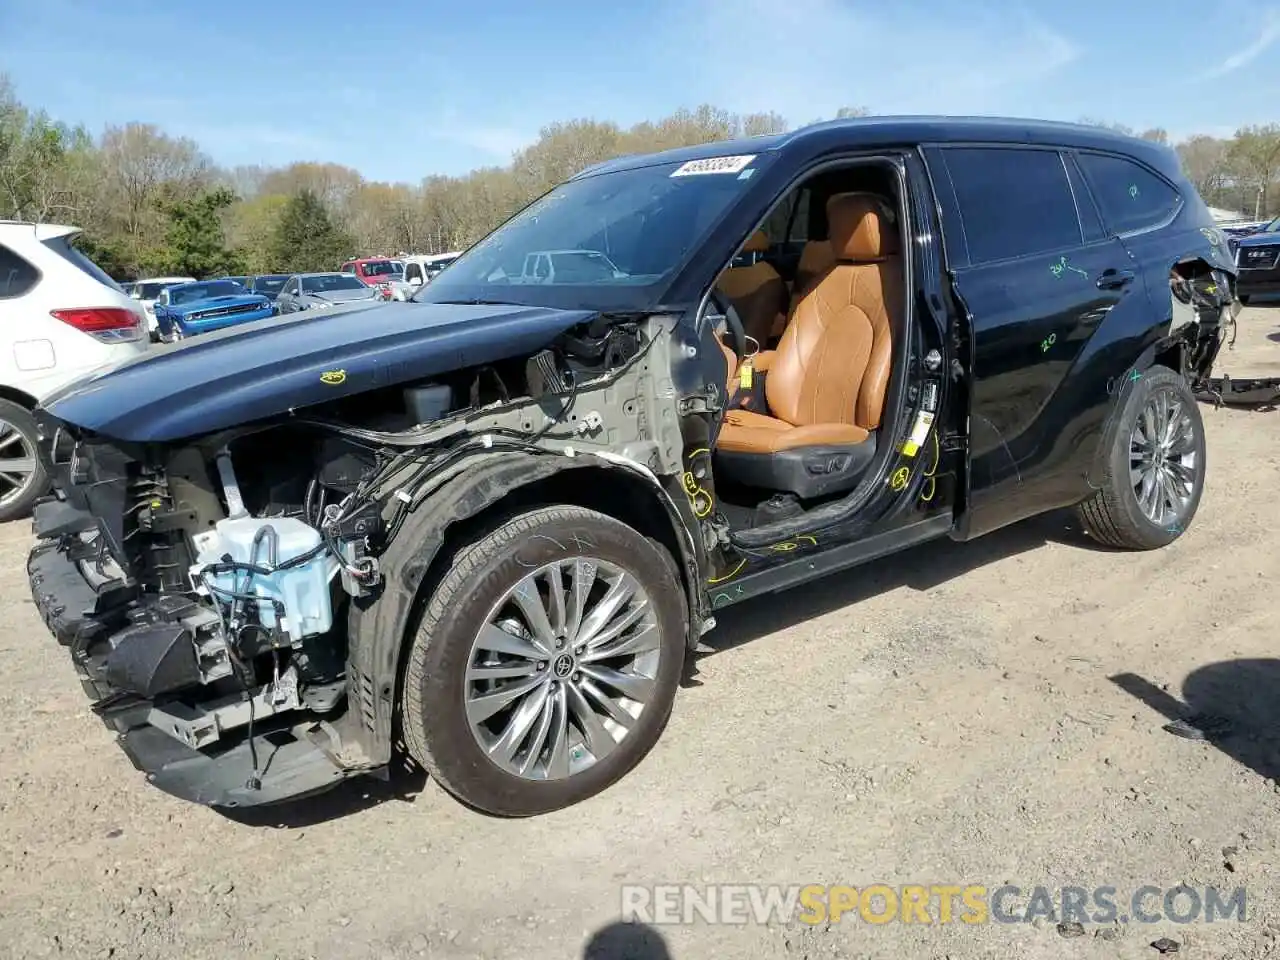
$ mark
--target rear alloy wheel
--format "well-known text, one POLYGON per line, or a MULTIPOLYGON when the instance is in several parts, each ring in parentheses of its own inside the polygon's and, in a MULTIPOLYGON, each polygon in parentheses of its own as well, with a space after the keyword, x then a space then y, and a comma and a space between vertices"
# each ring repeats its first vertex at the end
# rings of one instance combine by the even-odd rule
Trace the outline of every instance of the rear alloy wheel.
POLYGON ((1205 479, 1206 453, 1203 425, 1198 405, 1185 379, 1170 369, 1156 366, 1135 382, 1105 439, 1110 446, 1107 471, 1099 490, 1078 509, 1087 533, 1106 545, 1132 549, 1153 549, 1172 542, 1189 526, 1197 510, 1205 479))
POLYGON ((546 507, 512 518, 456 555, 432 597, 410 651, 402 702, 402 725, 410 752, 453 796, 474 807, 503 816, 526 816, 566 807, 603 790, 635 766, 649 752, 667 723, 682 669, 686 632, 683 593, 678 573, 665 550, 626 525, 601 514, 575 507, 546 507))
POLYGON ((10 401, 0 400, 0 521, 9 521, 26 515, 36 500, 48 491, 49 484, 46 472, 37 452, 37 429, 33 418, 28 410, 10 401))

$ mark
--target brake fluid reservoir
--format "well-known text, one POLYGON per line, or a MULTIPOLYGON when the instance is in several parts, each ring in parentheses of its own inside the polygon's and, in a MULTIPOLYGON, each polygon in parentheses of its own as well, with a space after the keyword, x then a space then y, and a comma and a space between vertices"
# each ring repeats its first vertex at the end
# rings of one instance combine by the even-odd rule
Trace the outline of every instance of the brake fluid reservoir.
MULTIPOLYGON (((208 532, 192 537, 197 551, 196 569, 206 564, 222 562, 229 556, 232 561, 272 569, 269 575, 241 570, 208 574, 204 579, 226 602, 231 594, 238 593, 282 603, 285 612, 281 627, 293 639, 326 632, 332 627, 332 608, 330 582, 339 569, 338 560, 327 550, 296 566, 280 570, 279 565, 315 550, 323 542, 318 530, 298 518, 263 518, 241 517, 221 520, 208 532), (274 532, 258 537, 265 527, 274 532)), ((261 624, 270 629, 276 622, 275 606, 269 602, 261 602, 258 607, 261 624)))

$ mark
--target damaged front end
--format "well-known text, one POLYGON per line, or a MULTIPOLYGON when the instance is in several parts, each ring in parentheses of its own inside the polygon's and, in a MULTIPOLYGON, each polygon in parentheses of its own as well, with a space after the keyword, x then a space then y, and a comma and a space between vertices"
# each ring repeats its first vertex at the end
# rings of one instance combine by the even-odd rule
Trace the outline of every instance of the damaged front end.
POLYGON ((680 532, 686 559, 700 549, 681 525, 688 508, 678 500, 683 444, 682 399, 671 378, 672 357, 681 350, 674 316, 642 316, 583 323, 534 353, 356 394, 306 410, 175 442, 113 440, 38 410, 43 456, 54 478, 55 495, 36 506, 28 574, 35 605, 58 642, 67 647, 93 708, 153 785, 184 799, 227 808, 296 799, 362 773, 386 776, 392 751, 397 656, 416 588, 442 539, 407 546, 396 539, 406 527, 421 532, 423 515, 448 512, 425 526, 440 531, 459 518, 437 493, 498 460, 536 463, 538 476, 587 463, 642 479, 680 532))
POLYGON ((315 526, 280 502, 264 505, 252 516, 241 495, 230 453, 225 447, 212 456, 213 471, 199 448, 128 453, 105 442, 78 439, 63 425, 47 432, 47 454, 56 467, 58 496, 37 505, 33 519, 37 542, 27 562, 35 606, 60 643, 67 647, 95 712, 117 735, 130 760, 160 788, 189 800, 223 806, 260 804, 317 791, 372 767, 342 749, 343 737, 330 721, 340 719, 344 690, 345 636, 335 621, 335 583, 350 596, 371 588, 377 578, 376 562, 366 554, 380 530, 376 510, 315 526))

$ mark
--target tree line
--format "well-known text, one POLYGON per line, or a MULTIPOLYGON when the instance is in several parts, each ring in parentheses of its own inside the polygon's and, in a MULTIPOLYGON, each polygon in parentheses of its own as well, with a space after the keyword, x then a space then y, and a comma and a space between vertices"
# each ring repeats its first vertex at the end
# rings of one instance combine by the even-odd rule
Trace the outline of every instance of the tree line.
MULTIPOLYGON (((737 114, 706 105, 624 128, 613 122, 581 118, 543 127, 537 141, 515 153, 507 165, 480 168, 462 176, 426 175, 418 184, 371 182, 354 169, 334 163, 302 162, 276 168, 260 166, 220 167, 193 140, 168 134, 154 125, 134 122, 108 127, 97 135, 59 122, 19 101, 9 80, 0 74, 0 218, 75 224, 85 231, 78 242, 97 263, 119 280, 166 274, 198 276, 335 269, 341 261, 355 255, 443 252, 467 247, 528 202, 589 165, 618 156, 789 130, 788 121, 775 113, 737 114)), ((1186 171, 1208 203, 1263 217, 1280 204, 1280 124, 1242 128, 1229 141, 1200 135, 1175 145, 1186 171)), ((1133 131, 1118 125, 1086 120, 1156 141, 1169 142, 1163 130, 1133 131)), ((846 107, 837 117, 867 115, 865 107, 846 107)))

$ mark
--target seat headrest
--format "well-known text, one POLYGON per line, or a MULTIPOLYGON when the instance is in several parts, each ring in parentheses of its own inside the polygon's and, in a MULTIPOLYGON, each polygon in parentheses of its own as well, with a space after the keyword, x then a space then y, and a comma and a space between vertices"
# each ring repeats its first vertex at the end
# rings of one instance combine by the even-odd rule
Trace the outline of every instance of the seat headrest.
POLYGON ((837 260, 858 262, 879 261, 898 252, 898 236, 891 209, 883 198, 871 193, 853 192, 833 195, 828 201, 826 206, 832 250, 837 260))
POLYGON ((757 230, 747 241, 742 250, 743 253, 763 253, 768 251, 770 242, 766 234, 761 230, 757 230))

